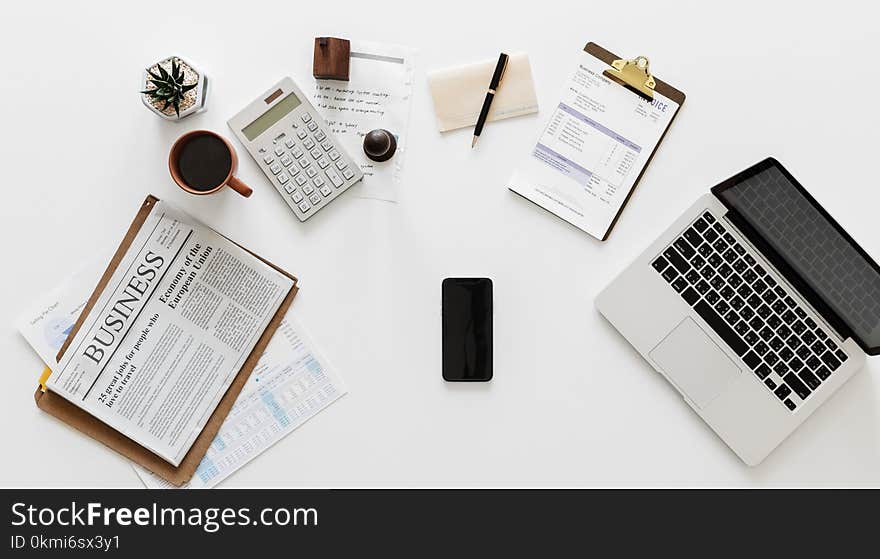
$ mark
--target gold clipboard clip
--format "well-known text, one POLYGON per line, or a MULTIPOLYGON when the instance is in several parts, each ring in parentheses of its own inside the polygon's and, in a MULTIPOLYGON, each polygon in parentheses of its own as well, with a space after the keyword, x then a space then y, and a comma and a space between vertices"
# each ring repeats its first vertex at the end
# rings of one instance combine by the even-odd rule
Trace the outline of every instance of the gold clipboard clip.
POLYGON ((639 56, 631 60, 621 59, 615 60, 611 63, 611 67, 603 72, 604 75, 631 89, 648 100, 653 100, 654 90, 656 83, 650 72, 648 58, 644 56, 639 56))

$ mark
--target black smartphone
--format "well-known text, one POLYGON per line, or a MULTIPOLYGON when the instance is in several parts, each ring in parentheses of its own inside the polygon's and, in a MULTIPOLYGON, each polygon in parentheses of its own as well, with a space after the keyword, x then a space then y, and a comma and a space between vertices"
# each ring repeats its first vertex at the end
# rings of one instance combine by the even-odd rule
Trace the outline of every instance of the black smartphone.
POLYGON ((492 360, 493 356, 493 304, 492 281, 487 278, 445 278, 442 283, 442 373, 444 380, 452 382, 469 382, 490 381, 493 376, 492 360))

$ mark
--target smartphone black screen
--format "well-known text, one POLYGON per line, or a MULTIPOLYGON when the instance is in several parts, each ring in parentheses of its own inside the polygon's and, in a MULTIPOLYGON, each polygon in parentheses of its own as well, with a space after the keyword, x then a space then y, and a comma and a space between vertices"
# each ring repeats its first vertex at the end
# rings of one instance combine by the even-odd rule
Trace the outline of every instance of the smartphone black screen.
POLYGON ((445 381, 487 381, 492 379, 493 374, 492 359, 493 343, 492 320, 493 311, 492 292, 492 281, 487 278, 445 278, 442 284, 442 374, 445 381))

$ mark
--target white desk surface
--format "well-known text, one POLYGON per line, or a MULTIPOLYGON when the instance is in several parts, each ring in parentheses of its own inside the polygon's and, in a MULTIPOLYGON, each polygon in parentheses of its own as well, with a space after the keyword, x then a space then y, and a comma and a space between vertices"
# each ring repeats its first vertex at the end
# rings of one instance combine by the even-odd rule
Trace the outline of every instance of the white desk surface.
POLYGON ((880 358, 876 358, 757 468, 746 468, 594 309, 592 300, 601 288, 708 187, 770 154, 778 157, 872 255, 879 259, 877 164, 880 76, 872 59, 880 49, 876 3, 745 2, 473 2, 198 2, 156 5, 130 2, 20 2, 6 9, 0 25, 3 189, 0 211, 5 263, 0 281, 3 369, 0 486, 141 486, 126 460, 36 409, 32 396, 42 365, 12 323, 27 302, 58 283, 92 248, 117 242, 147 192, 170 200, 232 238, 294 272, 302 281, 294 310, 347 383, 350 393, 225 482, 224 486, 823 486, 880 485, 880 358), (184 131, 204 127, 232 136, 224 121, 281 76, 310 78, 313 40, 318 34, 400 43, 419 49, 403 185, 396 205, 344 196, 305 224, 298 223, 241 147, 240 176, 256 189, 247 201, 230 190, 206 199, 179 191, 168 175, 166 159, 171 142, 184 131), (589 39, 623 55, 649 55, 656 75, 687 92, 687 100, 608 242, 601 243, 507 191, 504 182, 533 142, 581 48, 589 39), (496 57, 501 50, 529 52, 542 112, 488 125, 476 150, 469 149, 471 130, 438 134, 425 76, 430 69, 496 57), (440 372, 440 282, 451 275, 488 275, 495 284, 495 378, 490 384, 444 384, 440 372), (197 60, 213 80, 208 111, 179 123, 161 121, 142 106, 137 93, 139 74, 145 64, 173 52, 197 60))

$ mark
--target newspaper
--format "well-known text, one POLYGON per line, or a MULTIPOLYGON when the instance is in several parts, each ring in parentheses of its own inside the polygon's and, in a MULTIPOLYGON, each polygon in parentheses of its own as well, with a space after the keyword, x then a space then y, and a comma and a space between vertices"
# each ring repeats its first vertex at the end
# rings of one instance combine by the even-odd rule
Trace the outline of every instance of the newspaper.
POLYGON ((292 280, 186 214, 161 201, 156 203, 47 383, 48 388, 176 466, 179 465, 292 286, 292 280))
MULTIPOLYGON (((293 318, 291 309, 287 314, 263 354, 192 478, 180 489, 204 489, 214 487, 263 452, 309 420, 346 393, 345 385, 324 357, 320 355, 300 324, 293 318)), ((147 489, 171 489, 176 487, 138 465, 132 464, 147 489)))

